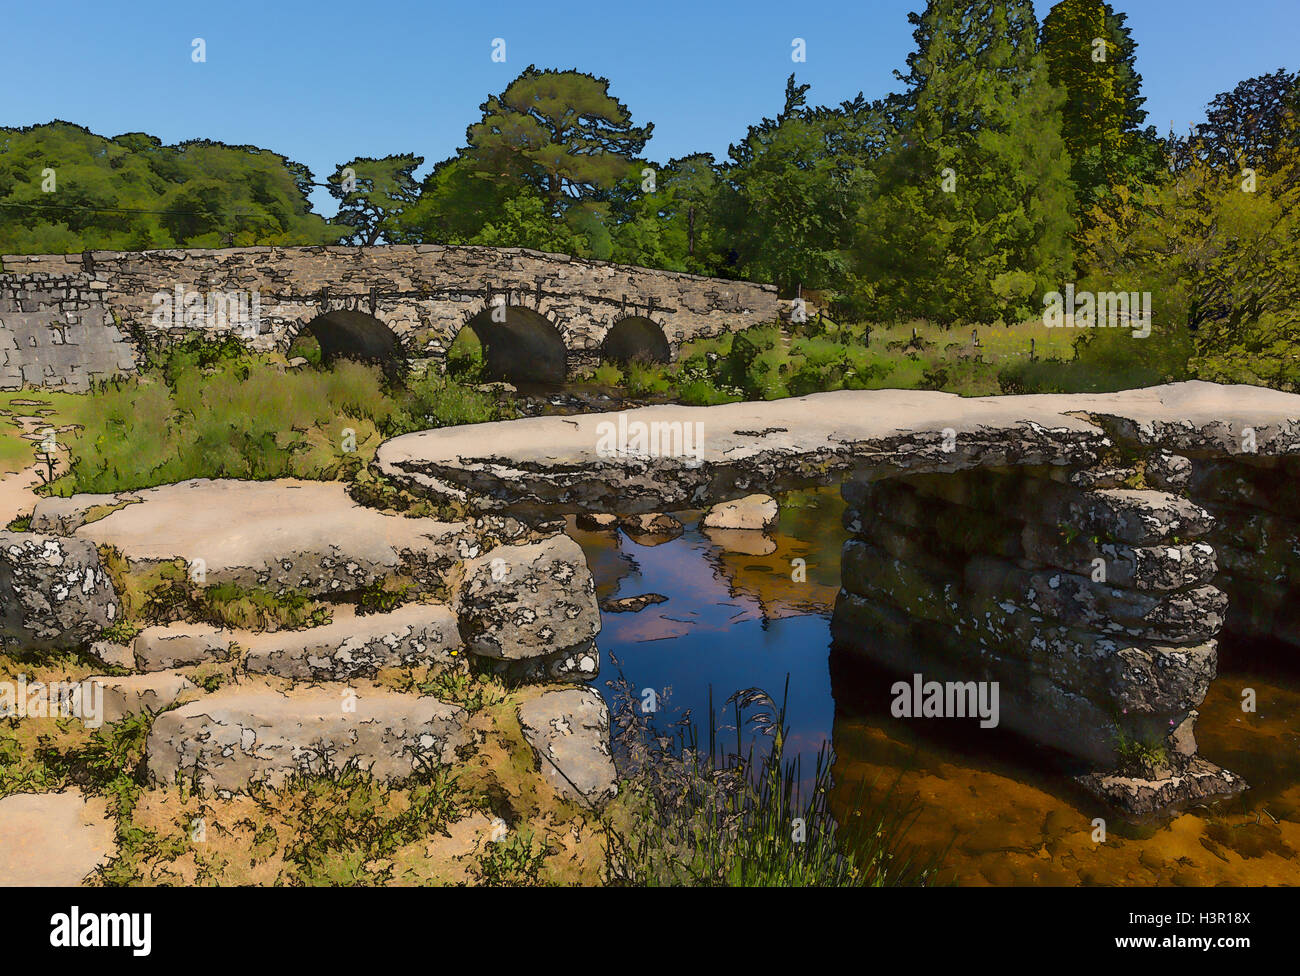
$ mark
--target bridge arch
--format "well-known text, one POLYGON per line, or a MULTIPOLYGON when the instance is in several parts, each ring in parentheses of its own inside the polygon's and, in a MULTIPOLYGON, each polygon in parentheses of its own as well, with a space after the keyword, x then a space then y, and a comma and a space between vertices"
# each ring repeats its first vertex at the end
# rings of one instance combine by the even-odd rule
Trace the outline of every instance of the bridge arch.
POLYGON ((303 323, 294 337, 311 336, 319 344, 322 363, 328 364, 340 358, 346 358, 381 364, 386 370, 395 370, 405 357, 401 339, 379 318, 363 312, 347 309, 337 309, 324 312, 303 323))
POLYGON ((559 327, 545 315, 533 309, 522 306, 487 306, 466 320, 461 330, 471 329, 481 342, 485 377, 491 380, 502 380, 512 383, 524 382, 563 383, 567 375, 568 350, 559 327))
POLYGON ((650 318, 635 315, 625 317, 615 322, 606 335, 601 346, 601 359, 622 365, 635 360, 650 363, 668 363, 671 357, 670 345, 663 329, 650 318))

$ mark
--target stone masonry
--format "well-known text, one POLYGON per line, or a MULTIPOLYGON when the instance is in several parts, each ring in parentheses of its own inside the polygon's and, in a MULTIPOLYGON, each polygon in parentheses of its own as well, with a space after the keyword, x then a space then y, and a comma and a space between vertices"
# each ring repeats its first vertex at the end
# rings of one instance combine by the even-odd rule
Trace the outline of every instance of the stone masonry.
POLYGON ((115 323, 94 281, 84 275, 42 273, 0 277, 0 389, 12 389, 28 386, 86 390, 96 378, 107 377, 134 369, 134 348, 121 328, 115 323))
POLYGON ((672 356, 682 342, 776 320, 780 312, 775 287, 578 259, 522 249, 420 245, 268 247, 4 256, 0 287, 0 388, 24 383, 81 388, 90 376, 132 369, 133 347, 126 337, 175 338, 199 328, 218 330, 216 315, 187 325, 183 318, 157 322, 155 296, 191 293, 258 295, 259 311, 257 328, 227 327, 257 349, 284 348, 313 322, 328 313, 360 314, 386 337, 391 333, 407 356, 441 357, 463 325, 499 304, 537 314, 557 332, 568 352, 569 369, 597 361, 605 335, 623 319, 647 320, 662 331, 672 356))

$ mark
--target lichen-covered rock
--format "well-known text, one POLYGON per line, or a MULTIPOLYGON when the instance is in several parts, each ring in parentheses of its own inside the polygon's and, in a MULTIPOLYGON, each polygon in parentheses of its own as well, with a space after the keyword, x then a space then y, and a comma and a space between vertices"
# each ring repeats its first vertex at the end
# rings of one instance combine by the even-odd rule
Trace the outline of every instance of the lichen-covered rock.
POLYGON ((480 659, 490 671, 511 681, 524 684, 588 680, 597 676, 600 668, 600 652, 595 640, 590 640, 581 644, 542 656, 520 659, 495 659, 488 657, 480 659))
POLYGON ((1187 499, 1164 492, 1127 489, 1101 489, 1061 503, 1052 509, 1059 521, 1082 532, 1097 532, 1115 540, 1137 545, 1153 544, 1175 537, 1187 539, 1205 535, 1213 525, 1214 519, 1206 510, 1187 499))
POLYGON ((767 530, 776 524, 779 516, 779 506, 775 499, 766 494, 751 494, 741 498, 716 504, 706 513, 701 522, 702 528, 724 530, 767 530))
POLYGON ((654 537, 666 541, 681 535, 683 531, 683 524, 671 515, 664 513, 649 513, 645 514, 624 516, 619 519, 619 526, 632 537, 654 537))
POLYGON ((610 722, 608 710, 602 697, 593 689, 566 689, 549 692, 519 705, 517 713, 525 737, 535 754, 541 774, 561 795, 581 803, 600 806, 615 795, 617 774, 610 752, 610 722))
POLYGON ((553 657, 589 645, 601 627, 594 582, 581 547, 567 536, 558 535, 544 541, 516 546, 500 546, 465 564, 463 577, 456 590, 453 605, 458 617, 460 634, 469 652, 482 656, 511 662, 553 657))
POLYGON ((1243 779, 1197 755, 1181 768, 1159 777, 1131 776, 1121 774, 1091 773, 1077 778, 1083 787, 1105 801, 1136 816, 1144 816, 1208 798, 1238 793, 1248 788, 1243 779))
POLYGON ((111 581, 104 570, 97 550, 90 542, 42 534, 0 531, 0 646, 40 649, 82 647, 119 618, 120 605, 111 581))
POLYGON ((297 679, 343 680, 356 676, 372 676, 381 668, 406 665, 425 665, 452 661, 462 645, 455 614, 445 605, 412 603, 389 612, 343 618, 326 625, 298 631, 281 631, 257 635, 248 639, 245 666, 249 671, 270 673, 297 679))
POLYGON ((1068 538, 1059 530, 1034 523, 1025 524, 1020 534, 1024 555, 1030 560, 1093 578, 1100 575, 1102 583, 1144 591, 1164 591, 1211 583, 1218 570, 1215 548, 1204 542, 1175 545, 1134 546, 1123 543, 1097 542, 1088 537, 1078 535, 1068 538))
POLYGON ((292 689, 283 694, 267 688, 231 685, 199 700, 164 713, 154 723, 146 745, 148 772, 155 782, 170 783, 179 776, 193 781, 200 790, 233 793, 245 790, 255 782, 277 787, 293 774, 338 772, 352 763, 384 782, 408 779, 413 773, 455 761, 457 749, 470 744, 466 710, 430 697, 417 697, 376 689, 357 692, 343 685, 322 685, 292 689))
POLYGON ((1158 450, 1147 458, 1145 468, 1145 476, 1148 484, 1157 489, 1172 492, 1180 492, 1188 486, 1192 473, 1192 465, 1189 459, 1180 455, 1176 455, 1164 450, 1158 450))
POLYGON ((229 655, 231 644, 227 633, 213 626, 199 623, 178 622, 167 625, 144 628, 136 637, 133 644, 135 668, 143 672, 162 671, 214 661, 223 660, 229 655))

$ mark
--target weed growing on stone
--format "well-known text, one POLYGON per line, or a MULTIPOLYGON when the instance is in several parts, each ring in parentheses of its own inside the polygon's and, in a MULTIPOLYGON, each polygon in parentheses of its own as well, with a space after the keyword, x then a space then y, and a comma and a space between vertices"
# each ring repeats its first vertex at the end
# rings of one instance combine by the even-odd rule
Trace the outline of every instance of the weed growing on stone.
POLYGON ((411 586, 383 579, 376 579, 362 588, 357 597, 356 614, 362 615, 391 612, 407 601, 411 586))
POLYGON ((1132 775, 1148 775, 1154 770, 1167 766, 1169 762, 1168 749, 1162 744, 1153 744, 1133 738, 1121 731, 1116 734, 1115 750, 1120 771, 1132 775))
POLYGON ((444 831, 448 822, 460 815, 455 780, 445 768, 421 774, 403 786, 404 805, 389 803, 391 790, 352 763, 337 772, 300 774, 277 791, 263 790, 258 799, 275 805, 280 815, 295 824, 283 852, 292 873, 284 882, 303 886, 385 884, 392 881, 392 865, 383 862, 403 845, 430 834, 444 831))

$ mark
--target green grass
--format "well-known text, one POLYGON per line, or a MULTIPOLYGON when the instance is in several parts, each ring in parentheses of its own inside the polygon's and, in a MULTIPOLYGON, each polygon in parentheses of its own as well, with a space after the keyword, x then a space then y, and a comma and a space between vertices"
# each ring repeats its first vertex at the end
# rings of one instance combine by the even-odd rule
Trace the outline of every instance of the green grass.
POLYGON ((978 327, 978 346, 969 328, 946 329, 923 322, 893 324, 838 324, 825 319, 788 328, 766 325, 719 337, 684 343, 674 366, 650 368, 635 376, 629 373, 625 386, 633 396, 658 395, 696 406, 745 400, 774 399, 838 390, 903 389, 934 389, 967 396, 996 395, 1002 391, 1001 373, 1017 364, 1040 363, 1045 357, 1068 362, 1073 356, 1075 334, 1045 328, 1041 321, 978 327))
POLYGON ((363 468, 383 438, 418 429, 502 419, 504 412, 488 395, 433 373, 390 381, 378 367, 342 359, 328 368, 285 369, 281 357, 249 353, 236 343, 195 338, 166 348, 150 350, 140 374, 101 383, 89 394, 58 401, 58 418, 82 428, 70 441, 72 460, 68 473, 53 483, 53 493, 110 492, 172 483, 193 478, 233 478, 263 480, 276 478, 347 479, 363 468))
MULTIPOLYGON (((19 471, 31 465, 36 458, 38 443, 24 437, 22 428, 16 420, 20 417, 40 417, 47 421, 49 427, 57 428, 65 424, 78 422, 82 414, 81 404, 86 398, 81 395, 59 391, 37 390, 0 390, 0 476, 19 471)), ((66 436, 59 435, 60 442, 66 442, 66 436)))
POLYGON ((550 852, 546 844, 527 832, 523 833, 513 831, 495 842, 489 842, 481 854, 474 870, 475 878, 479 885, 491 887, 514 886, 536 886, 539 882, 539 875, 550 852))

